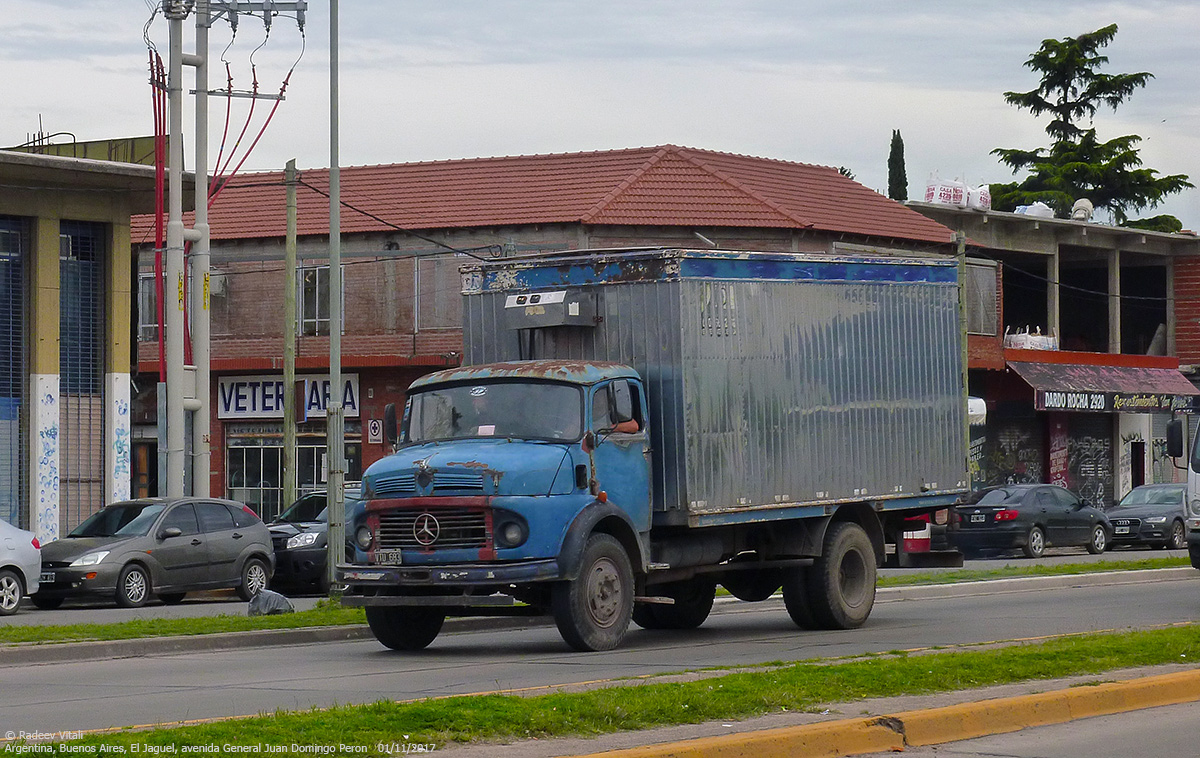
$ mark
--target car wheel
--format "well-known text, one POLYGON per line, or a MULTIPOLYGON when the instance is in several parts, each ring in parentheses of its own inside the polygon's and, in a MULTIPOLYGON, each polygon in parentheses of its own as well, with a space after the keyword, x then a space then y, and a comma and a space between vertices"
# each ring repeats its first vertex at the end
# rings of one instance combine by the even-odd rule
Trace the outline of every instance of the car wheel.
POLYGON ((62 606, 64 602, 65 598, 61 597, 46 597, 35 594, 31 597, 32 604, 37 608, 43 610, 53 610, 62 606))
POLYGON ((1107 532, 1103 526, 1098 524, 1092 529, 1091 537, 1087 545, 1087 551, 1091 554, 1101 554, 1106 550, 1108 541, 1107 536, 1107 532))
POLYGON ((0 570, 0 616, 8 616, 16 613, 19 607, 21 599, 24 594, 24 587, 20 576, 8 569, 0 570))
POLYGON ((157 596, 162 603, 166 605, 175 605, 181 603, 186 596, 187 592, 176 592, 174 593, 159 593, 157 596))
POLYGON ((1045 536, 1040 526, 1035 525, 1030 530, 1023 551, 1026 556, 1030 558, 1039 558, 1043 556, 1045 551, 1045 536))
POLYGON ((268 586, 269 580, 268 570, 265 563, 259 558, 249 558, 244 565, 242 571, 242 580, 237 592, 240 598, 247 602, 268 586))
POLYGON ((140 607, 149 599, 151 586, 149 576, 145 569, 137 564, 129 564, 121 571, 116 588, 116 602, 121 607, 129 608, 140 607))
POLYGON ((1168 547, 1174 550, 1181 550, 1186 549, 1187 545, 1186 534, 1183 523, 1179 521, 1173 521, 1171 536, 1168 547))

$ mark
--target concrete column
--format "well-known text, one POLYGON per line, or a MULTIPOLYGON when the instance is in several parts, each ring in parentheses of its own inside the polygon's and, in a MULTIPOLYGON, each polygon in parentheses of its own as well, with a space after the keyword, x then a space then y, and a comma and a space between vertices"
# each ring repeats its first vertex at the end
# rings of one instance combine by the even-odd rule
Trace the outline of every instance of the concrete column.
POLYGON ((43 545, 59 538, 59 487, 60 425, 59 386, 60 308, 59 220, 55 218, 38 218, 33 222, 32 241, 33 260, 30 273, 30 297, 28 331, 33 337, 30 347, 30 380, 29 385, 31 409, 29 416, 30 511, 29 516, 31 530, 43 545))
POLYGON ((131 415, 130 358, 131 354, 132 294, 135 266, 131 250, 129 226, 115 223, 111 228, 107 273, 106 333, 107 337, 105 387, 105 504, 128 499, 131 491, 131 415))
POLYGON ((1115 249, 1108 252, 1108 327, 1108 353, 1118 354, 1121 352, 1121 298, 1120 263, 1120 251, 1115 249))
POLYGON ((1056 337, 1061 348, 1062 337, 1060 299, 1061 263, 1060 254, 1056 247, 1055 252, 1047 259, 1047 332, 1056 337))

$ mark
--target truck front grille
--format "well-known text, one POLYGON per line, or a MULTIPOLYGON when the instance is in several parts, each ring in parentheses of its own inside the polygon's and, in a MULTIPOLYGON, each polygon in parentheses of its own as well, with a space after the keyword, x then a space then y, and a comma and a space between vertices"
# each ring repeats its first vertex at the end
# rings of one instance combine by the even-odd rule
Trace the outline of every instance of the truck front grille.
MULTIPOLYGON (((440 471, 432 475, 431 492, 441 494, 448 492, 457 492, 466 493, 477 492, 482 493, 484 489, 484 479, 482 474, 471 472, 452 472, 440 471)), ((417 475, 412 472, 388 477, 380 477, 373 483, 374 497, 391 497, 410 496, 418 493, 417 475)))
POLYGON ((484 511, 468 508, 439 508, 435 510, 410 509, 381 513, 378 534, 378 549, 440 549, 483 548, 487 546, 489 538, 484 511))

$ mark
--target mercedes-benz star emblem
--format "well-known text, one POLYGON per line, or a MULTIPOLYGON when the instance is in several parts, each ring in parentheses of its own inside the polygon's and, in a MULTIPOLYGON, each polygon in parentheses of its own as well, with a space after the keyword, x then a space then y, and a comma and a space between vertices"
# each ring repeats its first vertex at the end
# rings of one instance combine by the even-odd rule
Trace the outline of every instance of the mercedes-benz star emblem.
POLYGON ((416 542, 423 546, 430 546, 437 540, 440 530, 440 526, 437 520, 432 514, 426 513, 422 513, 415 519, 413 527, 413 532, 416 542))

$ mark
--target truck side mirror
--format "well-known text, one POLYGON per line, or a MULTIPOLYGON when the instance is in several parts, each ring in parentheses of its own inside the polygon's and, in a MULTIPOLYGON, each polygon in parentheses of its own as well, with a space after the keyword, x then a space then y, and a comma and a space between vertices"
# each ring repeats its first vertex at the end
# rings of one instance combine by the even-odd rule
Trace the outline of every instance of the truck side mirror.
POLYGON ((385 440, 388 445, 394 448, 398 440, 396 409, 394 403, 387 403, 384 409, 384 427, 383 431, 385 440))
POLYGON ((1167 422, 1166 431, 1166 438, 1167 456, 1174 458, 1179 458, 1185 455, 1183 436, 1183 429, 1182 420, 1177 418, 1173 418, 1167 422))
POLYGON ((633 410, 630 383, 624 379, 611 382, 608 386, 610 417, 611 425, 615 427, 619 424, 633 419, 633 410))

